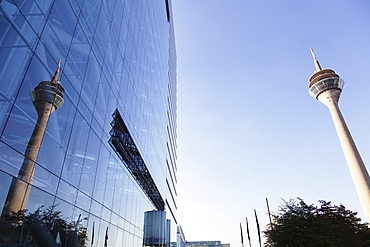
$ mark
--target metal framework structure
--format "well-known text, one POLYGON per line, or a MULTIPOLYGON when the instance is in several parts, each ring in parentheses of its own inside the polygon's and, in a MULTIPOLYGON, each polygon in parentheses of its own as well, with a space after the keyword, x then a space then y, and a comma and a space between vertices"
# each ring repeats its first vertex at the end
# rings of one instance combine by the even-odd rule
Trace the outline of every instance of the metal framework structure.
POLYGON ((120 114, 118 110, 116 109, 113 115, 113 120, 111 123, 112 128, 110 132, 111 137, 109 141, 111 146, 125 165, 144 192, 146 194, 157 210, 164 211, 165 209, 165 203, 150 173, 141 155, 120 114))

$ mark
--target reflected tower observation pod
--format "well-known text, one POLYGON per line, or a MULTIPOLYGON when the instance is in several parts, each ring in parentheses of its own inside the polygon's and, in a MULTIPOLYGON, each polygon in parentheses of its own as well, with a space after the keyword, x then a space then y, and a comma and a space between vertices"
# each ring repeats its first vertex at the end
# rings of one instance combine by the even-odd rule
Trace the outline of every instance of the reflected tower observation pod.
POLYGON ((369 175, 355 144, 353 139, 342 115, 338 106, 338 101, 341 94, 344 83, 342 79, 331 69, 322 69, 314 53, 312 48, 310 48, 313 57, 316 70, 314 74, 310 77, 309 92, 310 95, 315 98, 328 107, 338 136, 348 166, 361 204, 365 215, 366 221, 370 223, 370 180, 369 175))
POLYGON ((31 93, 31 97, 38 116, 34 129, 27 146, 23 163, 18 173, 18 177, 13 177, 2 213, 2 217, 10 215, 14 212, 22 211, 26 209, 28 200, 30 193, 35 170, 35 164, 41 145, 49 119, 51 113, 63 105, 64 101, 63 96, 64 89, 58 78, 60 70, 60 59, 58 62, 58 67, 51 81, 41 81, 38 85, 31 93))

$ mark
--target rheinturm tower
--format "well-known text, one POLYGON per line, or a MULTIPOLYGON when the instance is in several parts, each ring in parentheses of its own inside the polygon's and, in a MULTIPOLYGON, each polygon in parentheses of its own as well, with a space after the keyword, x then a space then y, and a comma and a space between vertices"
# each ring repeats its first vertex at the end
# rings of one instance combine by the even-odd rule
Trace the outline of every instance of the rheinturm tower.
POLYGON ((47 125, 49 120, 50 114, 63 105, 64 101, 62 92, 65 90, 58 80, 60 69, 60 59, 58 62, 58 67, 51 81, 41 81, 38 85, 31 93, 31 97, 38 116, 33 132, 29 140, 25 153, 25 157, 22 165, 18 173, 18 178, 14 177, 10 186, 2 214, 3 217, 10 215, 14 212, 22 211, 26 209, 31 189, 36 166, 35 163, 38 156, 47 125))
POLYGON ((353 139, 338 106, 338 101, 341 94, 344 82, 332 69, 322 69, 311 47, 311 52, 313 57, 316 70, 314 74, 310 77, 309 92, 310 95, 318 100, 328 107, 334 123, 346 161, 348 165, 355 187, 367 221, 370 222, 370 180, 369 175, 355 144, 353 139))

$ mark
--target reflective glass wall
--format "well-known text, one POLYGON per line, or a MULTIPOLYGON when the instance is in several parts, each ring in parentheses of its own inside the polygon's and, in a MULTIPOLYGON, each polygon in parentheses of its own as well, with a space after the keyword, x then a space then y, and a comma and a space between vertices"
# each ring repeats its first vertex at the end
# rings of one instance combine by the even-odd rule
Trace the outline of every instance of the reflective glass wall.
MULTIPOLYGON (((31 238, 26 239, 19 229, 32 230, 26 220, 36 218, 44 222, 56 242, 75 241, 80 246, 104 246, 108 241, 110 246, 142 246, 144 212, 157 209, 121 156, 109 143, 115 110, 119 112, 140 156, 164 202, 168 217, 176 225, 176 59, 171 8, 171 0, 68 0, 64 1, 50 0, 1 0, 0 5, 0 206, 0 212, 10 203, 6 199, 13 179, 21 179, 18 175, 25 158, 25 152, 37 120, 37 114, 30 97, 31 91, 42 81, 49 81, 57 68, 57 60, 62 59, 59 79, 65 89, 63 106, 51 113, 34 168, 34 173, 25 212, 12 219, 11 227, 3 222, 4 231, 16 228, 12 237, 1 236, 0 242, 37 241, 31 238)), ((2 214, 1 221, 6 219, 2 214)))

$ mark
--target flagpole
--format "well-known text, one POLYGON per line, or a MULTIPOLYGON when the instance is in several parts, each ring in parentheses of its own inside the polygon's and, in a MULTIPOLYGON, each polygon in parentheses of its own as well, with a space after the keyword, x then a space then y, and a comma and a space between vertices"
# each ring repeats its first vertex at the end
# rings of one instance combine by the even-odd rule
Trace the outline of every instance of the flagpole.
MULTIPOLYGON (((273 231, 274 231, 272 222, 271 217, 271 215, 269 205, 267 197, 266 199, 266 203, 268 211, 269 218, 270 222, 271 230, 271 235, 273 235, 273 231)), ((272 241, 272 243, 273 247, 275 247, 275 243, 272 241)), ((272 238, 270 239, 272 240, 272 238)))
POLYGON ((70 245, 75 245, 77 243, 78 245, 78 237, 79 225, 81 217, 81 214, 79 214, 78 220, 77 220, 74 231, 71 241, 70 240, 70 245))
POLYGON ((251 247, 251 241, 249 229, 247 216, 246 219, 247 232, 249 243, 249 247, 251 247))
POLYGON ((268 200, 266 197, 266 203, 268 211, 269 218, 271 227, 271 230, 273 230, 273 226, 272 223, 270 210, 268 200))
POLYGON ((260 228, 257 216, 256 210, 254 209, 255 216, 256 220, 257 228, 259 240, 259 243, 260 247, 262 247, 261 241, 260 228))
POLYGON ((105 238, 104 247, 108 247, 108 225, 106 229, 105 238))
POLYGON ((240 223, 241 239, 242 247, 244 247, 243 237, 242 224, 240 223))
POLYGON ((94 225, 95 222, 93 222, 92 235, 91 246, 93 246, 94 240, 94 227, 95 223, 94 225))

